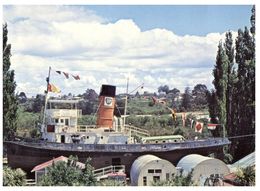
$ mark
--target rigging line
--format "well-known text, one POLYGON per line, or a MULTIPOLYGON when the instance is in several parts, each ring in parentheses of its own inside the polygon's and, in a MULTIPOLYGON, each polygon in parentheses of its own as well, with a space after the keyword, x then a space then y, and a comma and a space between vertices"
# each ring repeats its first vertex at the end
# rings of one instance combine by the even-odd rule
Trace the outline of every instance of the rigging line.
POLYGON ((229 139, 241 138, 246 137, 251 137, 256 135, 254 134, 250 134, 246 135, 242 135, 236 136, 226 137, 229 139))
POLYGON ((94 118, 96 115, 101 105, 101 102, 100 102, 96 111, 95 114, 94 114, 92 119, 94 119, 94 118))
POLYGON ((115 106, 117 109, 120 115, 121 116, 122 116, 121 111, 120 113, 119 106, 118 108, 116 104, 115 106))

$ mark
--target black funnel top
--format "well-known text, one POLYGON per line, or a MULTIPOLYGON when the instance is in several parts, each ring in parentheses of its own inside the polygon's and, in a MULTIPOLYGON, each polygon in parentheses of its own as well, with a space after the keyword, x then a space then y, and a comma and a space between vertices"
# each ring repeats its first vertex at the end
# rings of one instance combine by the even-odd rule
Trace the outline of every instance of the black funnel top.
POLYGON ((115 97, 116 91, 116 86, 108 85, 102 85, 100 93, 100 96, 106 96, 115 97))

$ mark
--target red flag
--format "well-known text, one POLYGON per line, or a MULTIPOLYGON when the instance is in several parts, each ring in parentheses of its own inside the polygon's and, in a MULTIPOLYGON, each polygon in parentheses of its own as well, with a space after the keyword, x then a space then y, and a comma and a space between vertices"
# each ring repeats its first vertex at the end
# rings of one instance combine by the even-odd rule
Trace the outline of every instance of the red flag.
POLYGON ((203 123, 199 122, 196 122, 195 128, 195 132, 203 133, 202 132, 203 128, 203 123))
POLYGON ((215 130, 218 124, 208 124, 208 129, 213 130, 215 130))
POLYGON ((64 76, 68 79, 69 77, 69 73, 63 72, 64 76))
POLYGON ((73 76, 75 75, 72 75, 75 80, 80 80, 80 79, 79 75, 73 76))

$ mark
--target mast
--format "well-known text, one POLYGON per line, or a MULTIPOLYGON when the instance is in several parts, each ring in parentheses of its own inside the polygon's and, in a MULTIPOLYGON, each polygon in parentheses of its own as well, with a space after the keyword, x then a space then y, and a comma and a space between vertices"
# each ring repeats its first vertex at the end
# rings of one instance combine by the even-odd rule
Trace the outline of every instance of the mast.
POLYGON ((127 85, 126 90, 125 103, 124 114, 123 125, 125 128, 126 117, 127 107, 128 93, 129 81, 129 77, 127 77, 127 85))
POLYGON ((41 132, 44 132, 45 119, 45 115, 47 106, 48 94, 49 89, 48 86, 49 88, 50 76, 51 68, 49 65, 48 77, 46 79, 47 85, 45 93, 45 102, 43 115, 43 119, 41 128, 41 132))

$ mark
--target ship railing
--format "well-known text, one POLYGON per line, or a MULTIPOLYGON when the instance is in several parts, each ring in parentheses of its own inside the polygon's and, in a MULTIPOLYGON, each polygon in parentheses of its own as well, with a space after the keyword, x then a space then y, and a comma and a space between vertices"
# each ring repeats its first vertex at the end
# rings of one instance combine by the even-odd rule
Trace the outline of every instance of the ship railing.
POLYGON ((36 182, 35 179, 26 179, 26 186, 36 186, 36 182))
POLYGON ((112 165, 98 169, 95 169, 93 172, 94 176, 99 179, 106 176, 111 173, 123 172, 124 174, 125 170, 125 165, 112 165))
POLYGON ((150 136, 149 131, 145 130, 141 128, 136 127, 131 125, 125 125, 125 131, 128 131, 129 133, 129 130, 132 135, 134 134, 142 136, 150 136))
POLYGON ((77 129, 76 130, 76 126, 69 126, 59 125, 55 125, 55 133, 75 133, 77 129))
POLYGON ((77 128, 77 132, 89 132, 91 128, 92 129, 96 129, 98 127, 95 125, 78 125, 77 128))
POLYGON ((82 111, 78 109, 49 109, 47 110, 46 111, 46 116, 51 116, 52 118, 59 117, 73 117, 80 118, 82 115, 82 111))

